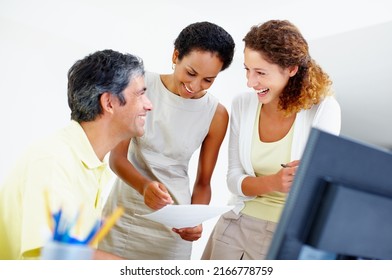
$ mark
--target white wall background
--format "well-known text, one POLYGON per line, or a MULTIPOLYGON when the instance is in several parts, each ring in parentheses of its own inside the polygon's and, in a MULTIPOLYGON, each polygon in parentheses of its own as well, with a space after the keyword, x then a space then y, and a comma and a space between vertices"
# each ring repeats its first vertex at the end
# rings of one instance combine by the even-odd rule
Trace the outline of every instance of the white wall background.
MULTIPOLYGON (((2 107, 0 111, 1 140, 0 183, 15 160, 31 142, 69 123, 69 111, 66 97, 67 71, 75 61, 94 51, 108 48, 140 55, 144 60, 146 69, 157 72, 167 73, 171 71, 171 56, 174 40, 183 27, 195 21, 211 21, 220 25, 231 33, 236 42, 236 53, 232 66, 220 74, 210 91, 230 110, 231 99, 235 94, 247 90, 242 55, 243 46, 242 39, 251 26, 272 19, 288 19, 298 26, 309 43, 312 55, 328 71, 335 82, 336 93, 343 110, 343 134, 387 147, 392 147, 392 129, 388 124, 392 117, 389 107, 392 102, 390 84, 392 25, 391 1, 387 0, 335 0, 325 1, 299 0, 295 1, 287 0, 266 1, 262 0, 223 1, 203 0, 194 1, 172 0, 145 0, 141 1, 123 0, 70 0, 66 1, 46 0, 0 0, 0 92, 2 107), (371 50, 371 56, 365 51, 369 46, 371 50), (367 128, 372 129, 372 133, 366 133, 367 128), (357 40, 355 44, 349 45, 352 40, 357 40), (368 29, 375 26, 383 29, 368 29), (373 106, 372 114, 367 110, 373 106), (353 71, 364 74, 358 76, 353 71), (345 65, 340 64, 346 58, 345 65), (346 59, 354 54, 353 59, 346 59)), ((228 196, 225 181, 227 162, 227 141, 226 137, 213 179, 213 204, 225 204, 228 196)), ((205 222, 203 238, 194 243, 193 259, 199 258, 216 219, 205 222)), ((196 162, 194 157, 190 166, 190 174, 194 177, 196 162)))

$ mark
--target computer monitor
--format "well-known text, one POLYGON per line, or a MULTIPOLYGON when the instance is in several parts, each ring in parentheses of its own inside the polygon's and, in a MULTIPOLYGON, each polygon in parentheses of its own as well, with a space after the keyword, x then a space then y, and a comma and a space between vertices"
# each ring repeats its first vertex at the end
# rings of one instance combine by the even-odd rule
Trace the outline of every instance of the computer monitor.
POLYGON ((392 259, 392 153, 379 147, 372 146, 346 137, 336 136, 313 128, 310 135, 298 169, 268 253, 266 259, 392 259))

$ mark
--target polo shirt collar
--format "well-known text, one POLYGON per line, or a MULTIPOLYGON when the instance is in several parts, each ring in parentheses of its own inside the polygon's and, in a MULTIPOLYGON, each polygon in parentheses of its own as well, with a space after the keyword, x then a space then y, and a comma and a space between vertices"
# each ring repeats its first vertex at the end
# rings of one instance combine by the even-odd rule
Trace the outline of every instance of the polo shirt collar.
POLYGON ((69 137, 70 143, 75 150, 78 156, 87 168, 92 169, 98 168, 106 165, 106 163, 101 161, 97 156, 88 138, 81 125, 73 119, 67 129, 69 137))

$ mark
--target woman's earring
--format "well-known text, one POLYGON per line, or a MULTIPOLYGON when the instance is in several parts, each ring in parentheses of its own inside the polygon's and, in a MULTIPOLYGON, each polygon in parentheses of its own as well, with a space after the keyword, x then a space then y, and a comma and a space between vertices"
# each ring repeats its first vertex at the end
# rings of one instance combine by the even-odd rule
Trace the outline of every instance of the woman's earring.
POLYGON ((176 70, 175 69, 176 64, 174 62, 172 65, 172 70, 176 70))

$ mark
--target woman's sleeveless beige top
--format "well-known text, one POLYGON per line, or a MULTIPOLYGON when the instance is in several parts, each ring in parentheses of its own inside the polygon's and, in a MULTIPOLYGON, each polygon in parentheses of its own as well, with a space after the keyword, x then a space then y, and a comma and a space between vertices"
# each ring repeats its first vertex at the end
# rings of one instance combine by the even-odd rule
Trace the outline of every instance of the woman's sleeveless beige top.
MULTIPOLYGON (((146 93, 153 105, 153 110, 147 114, 144 136, 132 140, 129 147, 128 158, 139 172, 150 179, 162 182, 168 189, 176 204, 191 204, 191 196, 188 172, 188 165, 192 155, 201 145, 207 134, 218 104, 218 100, 208 93, 199 99, 184 99, 168 91, 161 82, 159 74, 153 73, 146 73, 145 82, 147 89, 146 93)), ((99 246, 100 249, 105 250, 129 259, 190 259, 192 246, 192 242, 182 240, 179 235, 173 232, 170 228, 158 223, 136 216, 134 214, 145 214, 153 211, 145 205, 142 196, 130 186, 117 178, 107 201, 104 211, 104 215, 109 215, 119 204, 125 208, 125 213, 115 225, 107 236, 99 246)))

